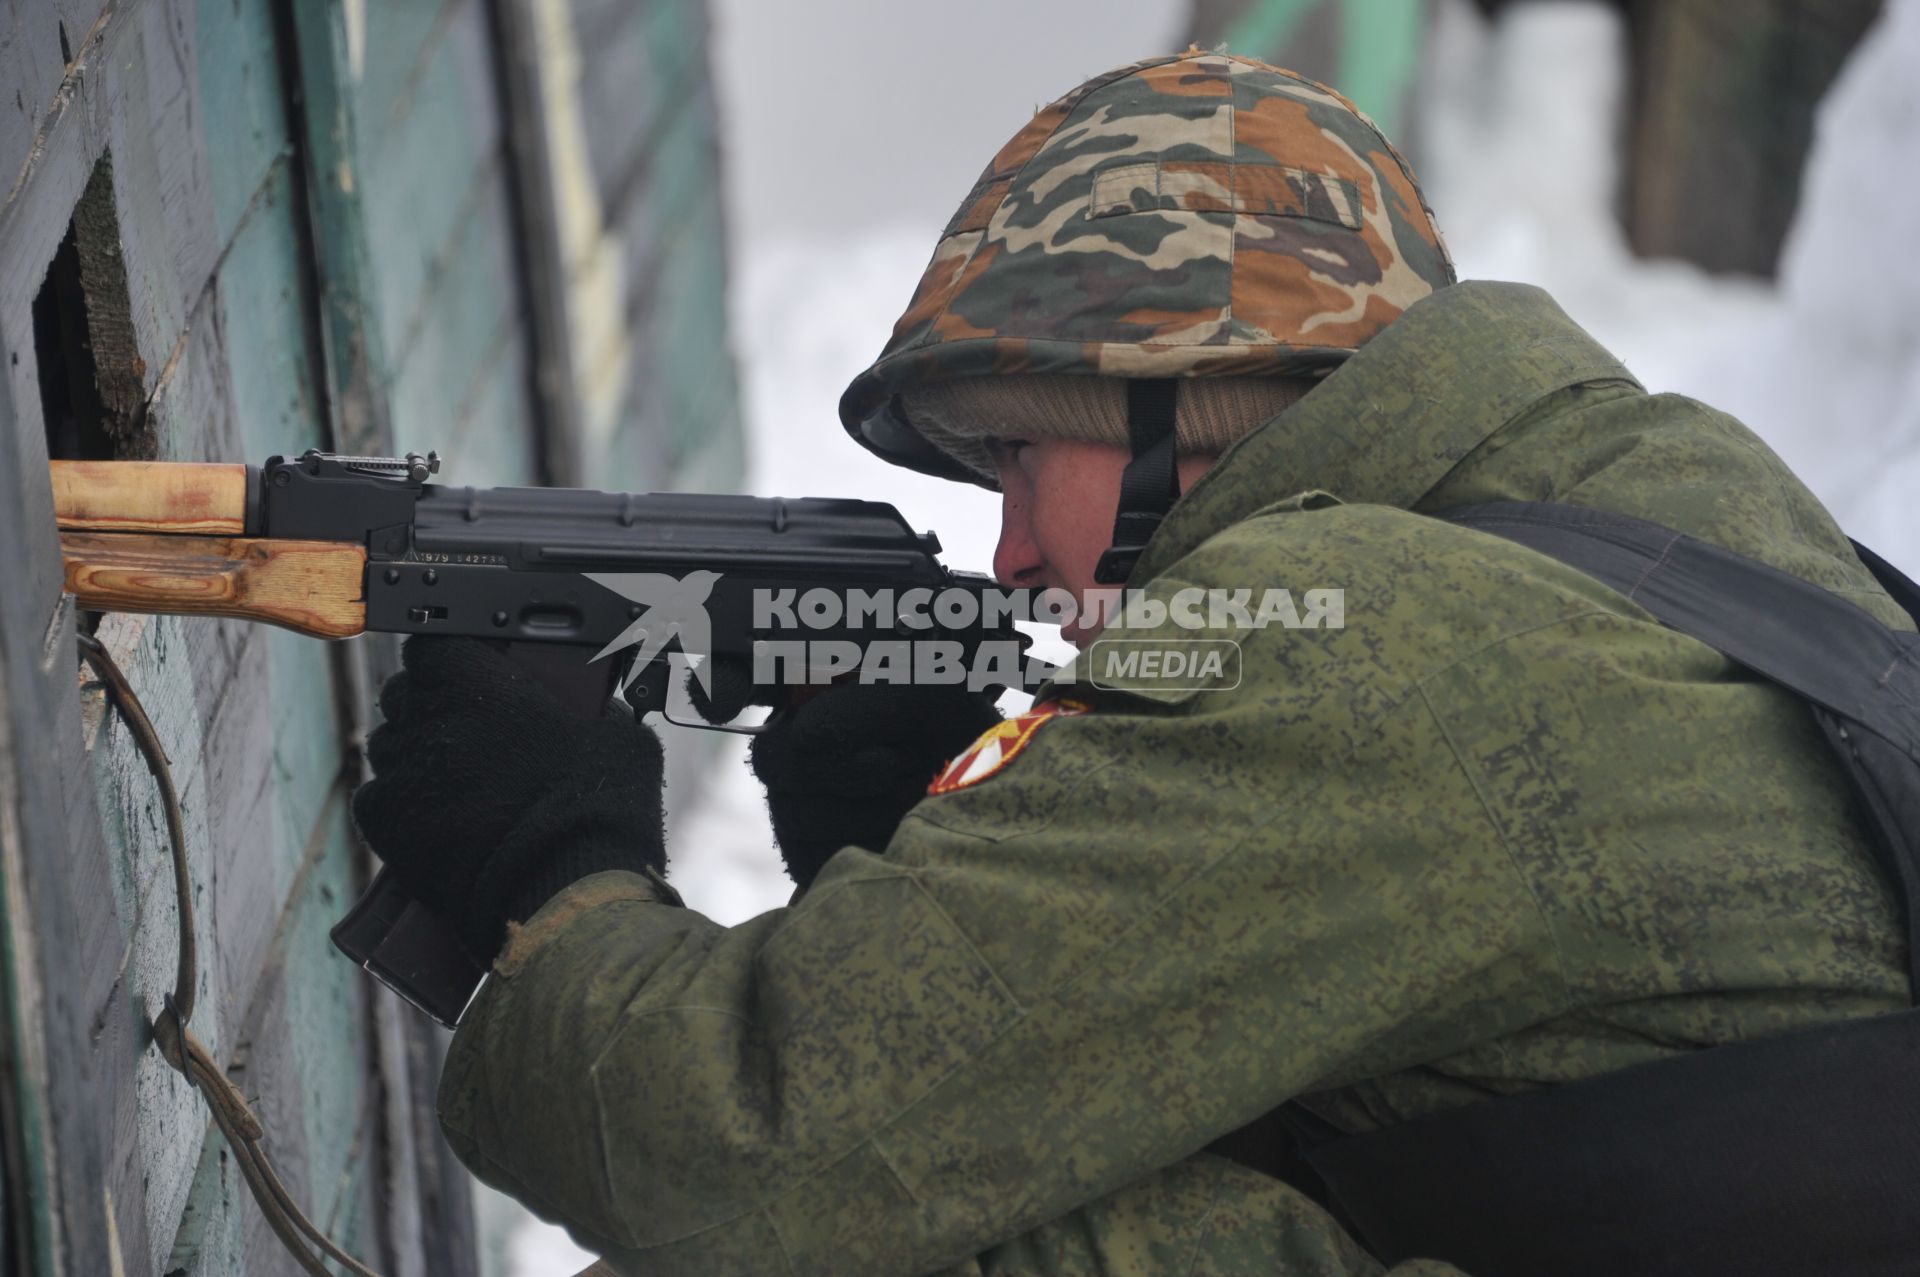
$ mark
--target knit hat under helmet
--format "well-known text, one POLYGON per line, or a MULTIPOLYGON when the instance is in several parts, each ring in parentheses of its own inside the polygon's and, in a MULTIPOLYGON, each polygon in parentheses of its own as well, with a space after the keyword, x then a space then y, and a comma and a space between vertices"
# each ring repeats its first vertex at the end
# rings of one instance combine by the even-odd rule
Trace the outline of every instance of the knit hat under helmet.
MULTIPOLYGON (((920 437, 973 472, 968 476, 997 487, 997 479, 984 442, 989 438, 1055 438, 1126 446, 1130 443, 1126 382, 1118 378, 1061 374, 963 377, 904 389, 898 407, 920 437)), ((1181 381, 1177 395, 1175 439, 1177 455, 1218 454, 1296 402, 1317 383, 1307 378, 1234 376, 1181 381)))
POLYGON ((1375 125, 1339 94, 1301 76, 1248 59, 1191 50, 1119 68, 1087 82, 1041 111, 996 156, 945 229, 911 302, 879 358, 844 392, 839 411, 847 431, 881 457, 923 472, 993 485, 977 442, 944 430, 932 441, 910 420, 902 393, 964 378, 1040 374, 1117 378, 1322 377, 1414 302, 1454 280, 1452 266, 1412 171, 1375 125))

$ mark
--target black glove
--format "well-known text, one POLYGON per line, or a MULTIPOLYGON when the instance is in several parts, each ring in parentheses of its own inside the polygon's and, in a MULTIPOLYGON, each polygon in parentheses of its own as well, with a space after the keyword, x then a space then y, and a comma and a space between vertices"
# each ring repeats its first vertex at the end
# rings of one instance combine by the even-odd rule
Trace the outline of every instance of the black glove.
POLYGON ((454 922, 472 953, 484 961, 499 951, 507 920, 522 921, 570 882, 605 869, 664 869, 661 747, 655 735, 617 707, 597 720, 568 714, 538 683, 496 648, 472 638, 413 637, 402 648, 403 670, 386 681, 378 701, 386 721, 367 739, 367 756, 376 775, 353 795, 353 815, 362 834, 414 898, 454 922))
POLYGON ((923 798, 937 771, 1000 719, 990 696, 953 685, 850 684, 828 687, 755 737, 750 750, 751 767, 767 790, 773 830, 791 879, 804 890, 835 851, 848 844, 883 851, 906 812, 923 798))

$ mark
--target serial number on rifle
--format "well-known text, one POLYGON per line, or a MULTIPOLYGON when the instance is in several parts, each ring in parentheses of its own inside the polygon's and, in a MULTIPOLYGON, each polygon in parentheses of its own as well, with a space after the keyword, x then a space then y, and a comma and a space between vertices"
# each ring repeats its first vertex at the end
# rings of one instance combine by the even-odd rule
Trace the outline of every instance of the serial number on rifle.
POLYGON ((435 564, 458 564, 503 566, 508 563, 506 556, 477 553, 416 552, 408 556, 407 561, 435 564))

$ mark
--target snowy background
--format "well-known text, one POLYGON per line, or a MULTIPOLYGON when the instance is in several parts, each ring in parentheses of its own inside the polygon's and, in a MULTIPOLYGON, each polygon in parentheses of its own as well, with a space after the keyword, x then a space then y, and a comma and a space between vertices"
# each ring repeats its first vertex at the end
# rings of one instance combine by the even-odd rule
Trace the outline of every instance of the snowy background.
MULTIPOLYGON (((1680 391, 1736 414, 1766 438, 1860 538, 1915 575, 1920 568, 1920 299, 1920 0, 1892 0, 1823 103, 1798 214, 1775 282, 1711 277, 1684 263, 1634 259, 1610 211, 1625 53, 1618 15, 1599 3, 1519 5, 1491 28, 1465 0, 1448 0, 1435 25, 1436 58, 1415 117, 1416 163, 1463 277, 1537 282, 1655 391, 1680 391)), ((953 208, 992 153, 1042 104, 1104 68, 1175 47, 1187 13, 1182 0, 974 0, 958 24, 949 9, 879 0, 770 4, 765 0, 713 0, 732 242, 734 342, 747 392, 753 456, 748 486, 755 494, 855 496, 894 502, 915 526, 939 530, 950 566, 986 570, 998 526, 994 496, 883 465, 843 436, 834 409, 840 392, 879 350, 953 208)), ((674 812, 672 877, 695 908, 730 923, 784 903, 790 889, 772 850, 759 791, 737 749, 721 758, 699 799, 674 812)), ((495 1205, 484 1225, 506 1250, 505 1277, 568 1277, 592 1261, 559 1233, 495 1205)))

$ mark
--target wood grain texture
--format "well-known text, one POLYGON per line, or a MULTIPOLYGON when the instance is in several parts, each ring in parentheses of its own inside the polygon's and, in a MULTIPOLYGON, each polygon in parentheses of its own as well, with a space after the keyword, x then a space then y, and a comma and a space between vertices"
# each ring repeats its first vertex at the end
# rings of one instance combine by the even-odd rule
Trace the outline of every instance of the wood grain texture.
POLYGON ((363 547, 345 543, 238 538, 63 532, 60 537, 67 589, 85 608, 94 610, 235 617, 282 626, 314 637, 343 638, 363 632, 365 622, 364 579, 366 556, 363 547))
POLYGON ((53 460, 49 462, 57 523, 61 529, 115 532, 154 532, 237 537, 245 532, 246 466, 237 464, 53 460))

